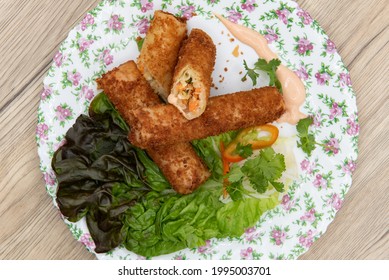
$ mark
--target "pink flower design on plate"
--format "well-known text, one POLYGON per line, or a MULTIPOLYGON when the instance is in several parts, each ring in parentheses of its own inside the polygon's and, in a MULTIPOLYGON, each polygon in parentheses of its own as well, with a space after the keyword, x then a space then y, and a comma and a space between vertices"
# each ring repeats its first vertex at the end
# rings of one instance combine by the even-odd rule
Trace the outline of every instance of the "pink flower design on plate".
POLYGON ((255 232, 256 231, 255 227, 250 227, 245 230, 245 234, 251 234, 255 232))
POLYGON ((58 141, 55 145, 54 143, 54 149, 55 151, 59 149, 61 147, 66 144, 66 140, 65 138, 63 139, 59 142, 58 141))
POLYGON ((290 200, 290 196, 287 194, 285 194, 282 198, 281 204, 284 210, 289 211, 294 205, 294 201, 292 201, 290 200))
POLYGON ((36 128, 36 134, 37 138, 39 138, 42 142, 42 140, 46 140, 48 139, 48 135, 47 135, 49 128, 47 124, 43 123, 42 124, 38 124, 36 128))
POLYGON ((316 80, 317 78, 317 84, 320 85, 325 85, 330 79, 331 78, 329 74, 327 73, 322 73, 322 74, 318 72, 318 73, 315 74, 316 80))
POLYGON ((108 22, 108 28, 112 30, 116 30, 118 31, 122 30, 123 26, 123 23, 120 21, 119 16, 120 15, 112 15, 108 22))
POLYGON ((203 254, 205 254, 210 253, 211 249, 211 244, 210 240, 206 240, 206 244, 202 246, 198 247, 198 253, 203 254))
POLYGON ((280 230, 276 230, 274 229, 271 233, 271 237, 275 239, 275 244, 279 246, 283 244, 283 243, 287 237, 287 236, 286 232, 280 230))
POLYGON ((52 91, 52 90, 50 86, 47 86, 45 85, 41 93, 41 100, 46 100, 46 97, 47 99, 50 95, 51 97, 52 91))
POLYGON ((297 14, 299 17, 303 18, 303 23, 304 25, 308 25, 312 23, 313 21, 313 20, 309 13, 301 9, 299 9, 299 12, 298 10, 297 14))
POLYGON ((336 52, 336 48, 334 43, 329 39, 327 39, 326 44, 326 52, 332 54, 336 52))
POLYGON ((240 253, 240 257, 243 259, 248 260, 252 260, 253 258, 252 254, 253 250, 251 247, 246 248, 248 249, 242 249, 240 253))
POLYGON ((236 23, 242 18, 242 14, 234 10, 232 10, 228 11, 229 15, 228 14, 228 19, 233 22, 236 23))
POLYGON ((145 13, 148 11, 153 9, 153 3, 148 1, 149 0, 142 0, 140 1, 142 8, 141 6, 141 10, 144 14, 145 13))
POLYGON ((93 40, 88 40, 84 38, 80 38, 78 41, 78 44, 80 52, 82 52, 88 49, 94 42, 93 40))
POLYGON ((146 19, 143 19, 136 23, 136 27, 138 28, 138 32, 141 34, 146 34, 149 28, 149 20, 145 18, 146 19))
POLYGON ((358 134, 360 129, 360 127, 358 123, 356 122, 354 117, 352 116, 351 118, 347 119, 348 128, 347 130, 347 134, 354 136, 358 134))
POLYGON ((67 77, 67 78, 73 85, 74 86, 78 86, 82 77, 80 73, 78 72, 72 73, 74 72, 68 72, 67 77))
POLYGON ((65 58, 61 52, 59 50, 55 55, 53 59, 56 66, 59 67, 62 65, 65 58))
POLYGON ((93 25, 94 23, 94 18, 91 14, 87 14, 87 16, 86 14, 81 22, 81 29, 82 31, 86 30, 87 26, 89 25, 93 25))
POLYGON ((313 182, 314 187, 321 189, 322 187, 322 189, 326 189, 328 185, 328 184, 327 180, 322 177, 322 175, 318 174, 317 173, 315 180, 313 182))
POLYGON ((316 114, 313 119, 313 125, 317 127, 320 127, 321 125, 322 120, 322 116, 320 112, 316 114))
POLYGON ((300 220, 305 221, 312 223, 316 220, 315 213, 315 209, 313 208, 311 209, 302 216, 301 215, 300 220))
POLYGON ((299 242, 300 244, 305 247, 308 248, 313 244, 313 234, 312 230, 309 230, 305 235, 301 236, 300 235, 299 242))
POLYGON ((270 44, 274 41, 277 41, 279 37, 278 36, 273 30, 269 28, 269 29, 266 30, 267 33, 269 33, 265 35, 265 37, 269 44, 270 44))
POLYGON ((313 44, 308 40, 304 38, 300 38, 298 42, 297 49, 297 50, 300 55, 302 55, 308 52, 309 51, 313 50, 313 44))
POLYGON ((339 76, 340 86, 343 87, 347 86, 351 86, 352 84, 350 76, 350 74, 346 73, 341 73, 339 76))
POLYGON ((309 78, 309 74, 307 72, 306 68, 304 66, 300 66, 300 69, 296 70, 295 72, 297 76, 301 79, 305 81, 306 80, 309 78))
POLYGON ((111 51, 110 49, 106 49, 101 53, 100 58, 102 61, 103 59, 104 64, 107 66, 113 63, 113 59, 114 59, 113 55, 111 55, 111 51))
POLYGON ((85 97, 89 101, 93 99, 94 95, 94 91, 87 86, 86 85, 82 87, 81 91, 81 95, 85 97))
POLYGON ((53 171, 48 171, 50 172, 45 172, 44 174, 44 178, 46 185, 51 186, 55 185, 55 173, 54 175, 53 171))
POLYGON ((256 0, 248 0, 243 4, 241 5, 242 9, 247 11, 251 13, 251 12, 255 10, 255 5, 254 7, 255 1, 256 0))
POLYGON ((281 204, 285 205, 289 203, 290 199, 290 196, 287 194, 285 194, 282 198, 281 204))
POLYGON ((189 20, 190 19, 194 16, 195 12, 195 7, 193 6, 181 6, 179 10, 183 12, 183 17, 189 20))
POLYGON ((300 164, 301 169, 307 173, 308 174, 312 174, 313 170, 314 166, 315 168, 315 163, 312 163, 312 164, 306 159, 304 159, 300 164))
POLYGON ((286 9, 281 9, 283 10, 276 10, 276 13, 279 19, 285 24, 289 23, 288 22, 288 16, 290 13, 290 11, 286 9))
POLYGON ((256 231, 255 227, 250 227, 245 230, 245 240, 248 242, 250 242, 257 238, 259 235, 256 231))
POLYGON ((91 249, 94 249, 95 248, 95 244, 90 234, 88 233, 86 233, 82 235, 80 239, 80 242, 91 249))
POLYGON ((338 103, 334 102, 332 108, 330 110, 330 114, 329 118, 332 120, 336 117, 342 114, 342 112, 343 112, 341 107, 339 107, 338 103))
POLYGON ((341 207, 343 202, 339 195, 335 193, 336 194, 333 194, 330 200, 329 201, 329 202, 331 205, 335 210, 339 210, 341 207))
POLYGON ((65 108, 59 105, 59 107, 58 105, 55 111, 56 111, 56 116, 59 121, 63 121, 70 117, 71 117, 71 111, 67 108, 65 108))
POLYGON ((347 174, 352 174, 356 169, 356 162, 352 160, 350 160, 344 164, 342 168, 343 172, 345 172, 347 174))
POLYGON ((332 151, 334 154, 338 154, 339 150, 339 141, 335 138, 330 138, 326 144, 326 146, 325 151, 328 152, 332 151))

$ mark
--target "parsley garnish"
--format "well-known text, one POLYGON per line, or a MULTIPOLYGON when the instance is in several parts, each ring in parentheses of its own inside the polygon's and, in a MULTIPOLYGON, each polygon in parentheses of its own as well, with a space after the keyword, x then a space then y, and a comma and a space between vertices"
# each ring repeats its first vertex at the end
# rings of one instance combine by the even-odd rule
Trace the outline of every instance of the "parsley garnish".
POLYGON ((246 61, 244 59, 244 67, 247 72, 243 78, 242 77, 242 81, 243 81, 247 80, 247 76, 249 76, 253 82, 253 86, 256 86, 257 82, 257 78, 258 78, 260 74, 256 72, 258 71, 262 71, 267 73, 270 79, 269 85, 277 87, 280 92, 282 93, 282 88, 281 84, 276 75, 276 71, 281 62, 279 59, 273 59, 268 62, 264 59, 258 59, 258 61, 254 64, 254 68, 249 68, 246 61))

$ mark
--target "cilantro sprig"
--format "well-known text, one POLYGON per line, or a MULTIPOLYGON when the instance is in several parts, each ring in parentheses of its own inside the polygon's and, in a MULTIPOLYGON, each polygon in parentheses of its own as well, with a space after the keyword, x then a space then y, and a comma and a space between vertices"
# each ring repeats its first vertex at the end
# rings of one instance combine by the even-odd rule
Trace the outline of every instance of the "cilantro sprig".
POLYGON ((313 119, 312 117, 308 117, 304 119, 302 119, 297 123, 296 127, 300 141, 297 142, 297 146, 303 150, 308 156, 311 156, 312 152, 316 149, 316 146, 320 146, 325 148, 326 149, 332 150, 334 148, 331 146, 327 145, 316 142, 315 136, 314 134, 309 132, 309 128, 313 123, 313 119))
POLYGON ((244 158, 247 158, 253 154, 253 152, 252 145, 250 144, 246 145, 242 145, 239 141, 235 150, 238 155, 244 158))
POLYGON ((269 85, 277 87, 280 92, 282 93, 282 88, 281 84, 276 75, 276 71, 279 66, 280 66, 281 62, 279 59, 273 59, 268 62, 264 59, 258 59, 258 61, 254 64, 254 68, 249 68, 246 61, 243 62, 245 70, 247 71, 245 75, 242 79, 242 81, 246 81, 247 80, 247 76, 250 77, 253 83, 253 86, 256 86, 257 82, 257 80, 260 75, 261 74, 256 71, 261 71, 266 72, 270 79, 269 85))
POLYGON ((227 190, 233 200, 237 200, 242 198, 243 194, 249 194, 247 190, 244 189, 243 184, 243 180, 248 180, 252 188, 259 193, 265 193, 271 185, 279 192, 284 192, 284 184, 276 180, 281 178, 282 174, 286 169, 284 155, 277 153, 271 147, 261 150, 258 156, 252 159, 246 161, 242 167, 236 164, 232 165, 231 169, 227 176, 229 184, 227 190))
POLYGON ((315 150, 316 146, 316 142, 314 134, 310 133, 309 132, 309 128, 312 123, 313 123, 313 119, 310 117, 306 117, 308 118, 302 119, 297 123, 296 127, 300 141, 297 142, 297 146, 303 150, 309 157, 314 149, 315 150))
POLYGON ((139 52, 140 52, 143 46, 143 45, 145 38, 138 37, 136 38, 136 42, 139 52))

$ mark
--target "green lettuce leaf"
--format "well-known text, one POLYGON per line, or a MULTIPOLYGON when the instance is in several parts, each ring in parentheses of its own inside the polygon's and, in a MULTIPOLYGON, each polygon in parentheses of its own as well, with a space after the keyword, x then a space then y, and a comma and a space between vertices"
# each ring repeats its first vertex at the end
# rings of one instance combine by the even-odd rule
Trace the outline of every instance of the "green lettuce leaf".
MULTIPOLYGON (((193 193, 188 195, 180 195, 173 191, 156 164, 147 156, 146 152, 131 145, 127 138, 129 128, 104 94, 99 94, 92 103, 90 109, 90 117, 81 115, 66 135, 66 144, 55 153, 51 164, 57 176, 58 181, 57 202, 62 214, 73 223, 85 217, 88 228, 95 243, 97 253, 107 252, 121 245, 137 254, 149 257, 171 253, 184 248, 192 248, 205 245, 207 240, 214 238, 236 237, 241 235, 247 227, 254 226, 264 212, 275 207, 278 203, 278 192, 265 199, 243 197, 242 177, 252 174, 236 166, 232 169, 230 194, 236 200, 225 204, 220 200, 223 186, 223 173, 222 162, 219 148, 221 140, 227 146, 236 135, 236 131, 192 142, 197 152, 211 169, 213 177, 193 193)), ((270 165, 266 171, 266 178, 275 188, 279 187, 275 181, 278 173, 270 165)), ((275 156, 267 152, 262 156, 269 162, 276 161, 275 156)))
POLYGON ((245 229, 254 226, 258 222, 260 218, 263 213, 276 207, 279 203, 278 197, 278 193, 274 193, 274 194, 267 198, 246 198, 228 203, 217 212, 217 217, 218 227, 222 236, 236 237, 240 237, 244 233, 245 229))
POLYGON ((94 98, 89 108, 89 115, 92 117, 96 117, 94 116, 103 114, 107 113, 110 114, 114 123, 120 127, 123 131, 127 132, 129 131, 129 127, 125 121, 115 108, 108 98, 104 92, 101 92, 101 93, 94 97, 94 98))
POLYGON ((238 132, 232 131, 231 132, 225 133, 217 136, 209 137, 204 139, 192 141, 192 145, 197 153, 204 161, 210 170, 212 175, 211 176, 212 179, 219 181, 223 180, 223 167, 222 160, 220 152, 220 142, 223 142, 226 147, 236 136, 238 132))
POLYGON ((139 159, 145 168, 145 169, 144 173, 149 186, 154 190, 159 192, 167 189, 171 189, 172 188, 170 184, 164 176, 157 165, 150 158, 146 153, 145 151, 138 148, 136 148, 137 155, 139 159))
POLYGON ((216 211, 225 205, 218 200, 222 185, 216 181, 210 180, 199 189, 193 193, 188 195, 180 195, 173 193, 166 193, 147 197, 143 200, 142 205, 130 210, 133 214, 125 217, 125 225, 130 228, 127 232, 127 237, 124 244, 126 248, 138 254, 150 257, 158 255, 170 253, 180 249, 197 247, 205 244, 207 239, 220 236, 219 230, 217 225, 216 216, 216 211), (144 218, 146 214, 151 219, 149 224, 144 218), (148 208, 147 205, 156 205, 156 208, 148 208))
POLYGON ((127 235, 124 245, 129 250, 141 255, 149 257, 171 253, 184 248, 193 248, 205 245, 207 240, 213 238, 240 237, 247 228, 254 226, 264 212, 273 208, 279 204, 278 193, 274 193, 267 198, 262 199, 254 198, 245 198, 225 204, 220 201, 222 190, 222 183, 210 180, 192 194, 182 196, 172 193, 153 195, 145 198, 141 204, 131 209, 125 219, 125 225, 128 226, 127 235), (147 204, 156 205, 155 209, 147 206, 147 204))

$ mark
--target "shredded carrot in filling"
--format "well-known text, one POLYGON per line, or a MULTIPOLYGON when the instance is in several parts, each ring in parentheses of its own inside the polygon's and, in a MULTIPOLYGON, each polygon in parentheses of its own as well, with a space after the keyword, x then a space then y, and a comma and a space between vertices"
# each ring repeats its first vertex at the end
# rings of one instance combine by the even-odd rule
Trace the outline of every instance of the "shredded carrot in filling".
POLYGON ((198 108, 199 104, 199 100, 197 99, 191 98, 189 102, 188 109, 191 112, 195 111, 198 108))
POLYGON ((177 95, 180 105, 184 108, 190 112, 194 111, 199 107, 200 103, 200 97, 201 89, 199 88, 195 88, 193 85, 192 78, 187 79, 184 83, 180 82, 176 84, 177 95))

